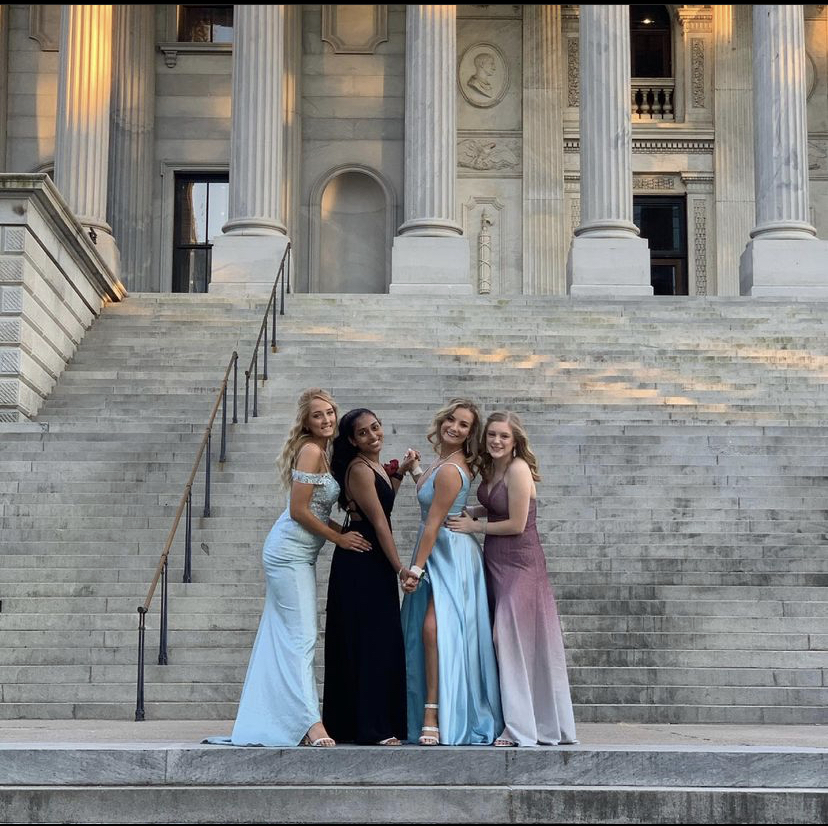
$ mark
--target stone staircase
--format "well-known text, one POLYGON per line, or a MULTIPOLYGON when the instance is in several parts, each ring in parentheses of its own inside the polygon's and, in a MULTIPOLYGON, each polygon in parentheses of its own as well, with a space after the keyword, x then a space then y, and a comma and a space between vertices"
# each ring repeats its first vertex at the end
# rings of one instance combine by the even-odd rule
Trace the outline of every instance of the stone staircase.
MULTIPOLYGON (((158 624, 157 601, 148 619, 147 717, 159 719, 232 719, 262 604, 261 543, 284 501, 274 464, 301 389, 315 384, 333 390, 342 411, 361 404, 374 408, 386 426, 386 460, 411 445, 422 449, 433 411, 453 395, 470 395, 487 411, 506 406, 521 412, 541 463, 539 525, 564 625, 577 719, 583 722, 828 723, 828 567, 825 489, 828 478, 828 302, 783 302, 749 299, 657 299, 639 302, 528 298, 434 299, 386 296, 290 296, 268 382, 260 391, 261 417, 230 429, 227 463, 213 466, 212 517, 194 521, 193 584, 180 583, 183 527, 175 543, 170 590, 170 665, 153 665, 158 624)), ((249 359, 262 308, 253 301, 145 294, 105 309, 38 417, 39 424, 0 430, 0 679, 0 718, 124 718, 134 714, 137 608, 146 593, 229 355, 237 347, 242 368, 249 359)), ((394 514, 399 547, 410 549, 417 519, 412 486, 406 483, 394 514)), ((323 612, 329 547, 319 562, 320 608, 323 612)), ((195 493, 196 514, 203 499, 201 475, 195 493)))

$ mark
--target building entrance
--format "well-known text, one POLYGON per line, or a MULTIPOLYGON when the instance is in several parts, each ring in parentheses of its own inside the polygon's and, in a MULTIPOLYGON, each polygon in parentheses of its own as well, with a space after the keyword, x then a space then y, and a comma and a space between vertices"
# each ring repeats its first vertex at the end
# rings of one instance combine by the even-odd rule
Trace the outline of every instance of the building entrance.
POLYGON ((651 281, 655 295, 688 295, 686 209, 684 197, 636 196, 634 200, 634 222, 649 245, 651 262, 651 281))

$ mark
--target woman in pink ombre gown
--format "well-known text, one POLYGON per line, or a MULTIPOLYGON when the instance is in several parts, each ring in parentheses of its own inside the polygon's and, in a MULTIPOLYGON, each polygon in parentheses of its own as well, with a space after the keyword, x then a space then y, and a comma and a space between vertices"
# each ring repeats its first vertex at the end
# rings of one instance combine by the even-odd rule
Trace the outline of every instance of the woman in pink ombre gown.
POLYGON ((469 507, 462 516, 448 518, 449 529, 468 533, 481 532, 485 533, 484 556, 488 591, 493 623, 505 727, 495 746, 516 746, 553 745, 577 742, 561 629, 554 596, 547 577, 545 558, 536 527, 536 482, 539 478, 537 463, 519 418, 512 412, 495 412, 488 418, 483 435, 483 479, 477 494, 482 507, 469 507))

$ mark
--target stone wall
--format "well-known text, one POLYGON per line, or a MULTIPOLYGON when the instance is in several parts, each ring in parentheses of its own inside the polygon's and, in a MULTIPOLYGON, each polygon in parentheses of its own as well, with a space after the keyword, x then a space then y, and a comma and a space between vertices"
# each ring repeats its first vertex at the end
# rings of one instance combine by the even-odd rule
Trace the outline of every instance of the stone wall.
POLYGON ((28 175, 0 174, 0 421, 21 421, 34 417, 104 304, 121 299, 126 293, 123 286, 107 267, 83 227, 78 223, 45 173, 28 175))

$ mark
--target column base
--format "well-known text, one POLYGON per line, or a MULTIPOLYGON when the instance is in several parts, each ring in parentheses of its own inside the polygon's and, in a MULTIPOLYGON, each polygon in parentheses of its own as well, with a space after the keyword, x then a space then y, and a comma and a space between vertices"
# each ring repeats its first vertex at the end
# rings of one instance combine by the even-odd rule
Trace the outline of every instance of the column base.
POLYGON ((755 238, 749 242, 740 259, 740 293, 745 296, 792 298, 802 297, 821 298, 828 297, 828 242, 816 239, 769 239, 755 238))
POLYGON ((473 291, 470 278, 470 255, 468 239, 464 237, 407 236, 394 237, 392 252, 392 275, 389 292, 393 294, 454 295, 472 295, 473 291))
POLYGON ((627 238, 605 237, 577 237, 572 240, 567 265, 567 289, 571 296, 610 298, 636 296, 652 296, 649 247, 646 240, 632 236, 627 238))
POLYGON ((236 234, 218 236, 213 244, 211 264, 211 282, 208 289, 209 294, 229 297, 246 296, 268 297, 276 279, 279 264, 289 241, 287 235, 251 235, 236 234))

